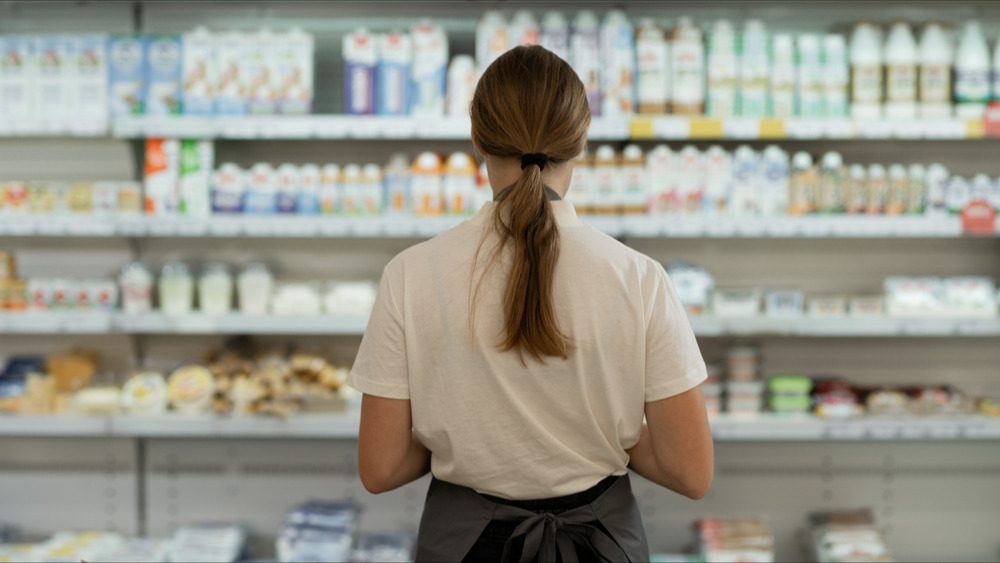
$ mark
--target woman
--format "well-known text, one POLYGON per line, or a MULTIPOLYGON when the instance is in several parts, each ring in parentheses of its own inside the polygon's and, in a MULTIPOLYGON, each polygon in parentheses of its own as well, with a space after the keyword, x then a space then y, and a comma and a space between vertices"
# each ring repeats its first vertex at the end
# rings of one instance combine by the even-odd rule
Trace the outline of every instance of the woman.
POLYGON ((575 159, 583 150, 591 116, 583 85, 568 63, 541 47, 517 47, 497 59, 481 76, 471 107, 473 143, 485 160, 495 197, 474 218, 397 256, 385 267, 377 300, 349 382, 364 393, 359 438, 359 471, 364 486, 374 494, 391 490, 433 472, 418 538, 417 561, 575 560, 649 560, 648 548, 626 469, 690 498, 703 497, 713 477, 713 447, 699 384, 706 378, 705 365, 681 304, 661 265, 581 222, 565 197, 575 159))

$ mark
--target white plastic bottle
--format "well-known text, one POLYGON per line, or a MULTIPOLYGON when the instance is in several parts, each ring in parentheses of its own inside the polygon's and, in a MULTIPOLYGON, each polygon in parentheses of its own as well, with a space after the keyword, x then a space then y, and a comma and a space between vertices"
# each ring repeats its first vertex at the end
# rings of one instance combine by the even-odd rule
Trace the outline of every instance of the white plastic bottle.
POLYGON ((386 215, 406 216, 410 214, 411 210, 409 162, 406 154, 398 153, 393 155, 385 166, 383 178, 385 195, 384 196, 386 215))
POLYGON ((650 197, 649 208, 650 213, 657 214, 673 214, 678 212, 680 207, 677 194, 678 158, 668 146, 660 144, 656 146, 648 153, 646 158, 650 197))
POLYGON ((746 145, 742 145, 736 148, 733 158, 733 181, 729 207, 730 214, 736 216, 754 216, 759 213, 760 203, 760 155, 750 147, 746 145))
POLYGON ((685 145, 679 153, 678 162, 678 169, 677 193, 680 205, 680 214, 685 215, 697 215, 701 213, 705 179, 703 155, 694 145, 685 145))
POLYGON ((569 39, 570 31, 568 22, 561 12, 555 11, 548 11, 543 16, 541 21, 539 37, 539 44, 543 47, 551 51, 564 60, 569 61, 569 39))
POLYGON ((821 51, 821 44, 819 36, 811 34, 803 34, 797 37, 797 45, 796 92, 796 116, 811 118, 818 118, 823 116, 823 71, 821 51))
POLYGON ((795 54, 792 35, 786 33, 774 34, 772 42, 772 61, 770 77, 770 106, 767 114, 773 117, 785 119, 790 117, 794 114, 795 84, 795 54))
POLYGON ((952 115, 952 66, 954 59, 953 46, 940 23, 931 22, 926 25, 920 38, 918 78, 919 112, 920 116, 926 118, 946 118, 952 115))
POLYGON ((917 84, 917 45, 912 33, 908 24, 898 20, 892 26, 885 43, 886 85, 886 104, 885 108, 886 116, 890 118, 911 119, 916 116, 917 84))
POLYGON ((701 29, 695 25, 690 18, 680 17, 672 33, 670 50, 671 58, 672 111, 677 114, 698 115, 703 113, 705 98, 705 64, 704 47, 701 29))
POLYGON ((939 217, 946 216, 948 212, 946 202, 946 193, 949 180, 949 172, 941 163, 934 163, 928 166, 925 178, 926 185, 925 204, 925 215, 939 217))
POLYGON ((883 76, 883 61, 878 29, 870 22, 858 22, 850 39, 851 85, 851 116, 858 119, 876 119, 882 116, 883 76))
POLYGON ((744 117, 759 118, 766 115, 767 105, 770 58, 767 33, 763 23, 759 20, 746 20, 740 41, 739 74, 738 110, 737 114, 744 117))
POLYGON ((531 45, 537 45, 539 40, 539 28, 538 23, 533 13, 529 10, 518 10, 513 15, 508 26, 510 45, 511 48, 518 46, 531 45))
POLYGON ((726 214, 730 196, 732 180, 732 155, 720 146, 714 144, 706 150, 703 157, 704 170, 705 176, 702 203, 703 214, 707 216, 718 216, 726 214))
POLYGON ((670 83, 669 46, 663 29, 650 18, 643 18, 639 23, 636 34, 637 93, 638 103, 638 113, 643 114, 662 114, 667 112, 669 104, 670 83))
POLYGON ((707 95, 705 109, 706 115, 721 118, 726 118, 736 114, 736 94, 738 61, 736 54, 735 34, 731 24, 728 20, 716 20, 707 39, 707 95))
POLYGON ((777 216, 786 214, 789 202, 790 163, 788 153, 775 145, 769 145, 764 150, 762 156, 760 196, 760 213, 764 216, 777 216))
POLYGON ((961 118, 972 119, 981 118, 990 97, 990 66, 989 53, 978 22, 969 20, 965 25, 955 58, 955 73, 954 90, 956 102, 956 115, 961 118))
POLYGON ((480 74, 498 57, 509 49, 510 45, 507 22, 501 12, 489 10, 485 12, 476 25, 476 55, 477 69, 480 74))
POLYGON ((845 173, 842 156, 838 152, 832 151, 825 153, 821 161, 819 176, 819 195, 817 199, 817 211, 821 213, 842 213, 845 208, 844 203, 843 190, 845 183, 845 173))
POLYGON ((636 61, 635 28, 631 20, 625 12, 620 10, 612 10, 606 13, 600 27, 602 106, 601 114, 612 116, 631 115, 636 113, 636 61))
POLYGON ((601 88, 600 75, 601 71, 600 36, 599 21, 594 13, 588 10, 582 10, 574 17, 570 42, 570 63, 583 83, 585 88, 591 112, 595 116, 600 115, 601 105, 601 88))

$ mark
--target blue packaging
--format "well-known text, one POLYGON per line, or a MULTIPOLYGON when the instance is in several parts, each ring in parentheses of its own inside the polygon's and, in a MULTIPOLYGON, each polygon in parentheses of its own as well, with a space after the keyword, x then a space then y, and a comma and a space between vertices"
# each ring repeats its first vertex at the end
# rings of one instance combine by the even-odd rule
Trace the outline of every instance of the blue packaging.
POLYGON ((344 66, 344 96, 345 104, 344 113, 350 115, 372 115, 375 111, 375 69, 377 62, 377 46, 375 42, 375 38, 364 29, 360 29, 344 36, 343 42, 344 66))
POLYGON ((112 36, 109 42, 108 54, 109 112, 111 117, 142 115, 146 90, 145 63, 147 42, 145 38, 140 36, 112 36))
POLYGON ((149 38, 146 47, 145 67, 146 81, 145 103, 144 114, 149 115, 180 115, 181 101, 182 47, 181 38, 177 36, 156 36, 149 38))
POLYGON ((320 210, 320 202, 319 195, 321 180, 321 170, 316 164, 306 164, 299 168, 299 189, 297 201, 297 211, 299 214, 312 215, 319 214, 320 210))
POLYGON ((235 214, 242 213, 243 209, 246 175, 243 170, 233 163, 227 163, 220 166, 212 177, 211 198, 212 212, 216 214, 235 214))
POLYGON ((380 36, 379 58, 376 81, 376 114, 381 115, 408 115, 410 107, 410 86, 411 64, 413 54, 412 47, 412 42, 408 34, 400 32, 393 32, 380 36))
POLYGON ((299 194, 299 172, 297 167, 292 164, 283 164, 277 168, 277 212, 283 214, 296 213, 299 194))
POLYGON ((265 163, 258 163, 253 166, 249 174, 246 192, 244 198, 244 212, 248 214, 263 214, 268 215, 277 213, 277 193, 276 176, 272 167, 265 163))

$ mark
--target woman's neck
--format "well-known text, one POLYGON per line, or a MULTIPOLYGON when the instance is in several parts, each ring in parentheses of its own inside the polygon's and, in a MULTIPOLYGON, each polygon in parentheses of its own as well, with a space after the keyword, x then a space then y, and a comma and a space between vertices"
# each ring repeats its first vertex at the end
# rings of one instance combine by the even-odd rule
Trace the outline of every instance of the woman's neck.
MULTIPOLYGON (((494 197, 504 189, 514 184, 521 176, 521 162, 517 159, 491 156, 487 154, 485 158, 488 174, 494 197)), ((542 172, 542 182, 558 194, 560 198, 564 198, 569 187, 572 175, 574 161, 568 161, 558 165, 548 164, 542 172)))

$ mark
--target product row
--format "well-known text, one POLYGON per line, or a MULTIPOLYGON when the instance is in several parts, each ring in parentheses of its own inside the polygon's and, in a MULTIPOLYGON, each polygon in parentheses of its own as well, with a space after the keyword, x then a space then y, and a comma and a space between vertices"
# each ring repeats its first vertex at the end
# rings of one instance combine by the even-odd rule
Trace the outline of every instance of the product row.
POLYGON ((369 281, 294 281, 277 282, 270 268, 265 263, 255 262, 244 265, 235 276, 228 265, 220 262, 204 263, 197 272, 187 263, 176 261, 164 264, 157 277, 142 263, 131 263, 124 267, 117 280, 96 280, 61 278, 31 278, 23 280, 17 278, 13 254, 0 252, 0 310, 20 312, 65 311, 114 311, 120 306, 122 311, 129 314, 140 314, 158 310, 168 315, 185 315, 196 311, 211 315, 220 315, 232 312, 248 315, 317 315, 321 314, 368 317, 375 301, 376 283, 369 281))

